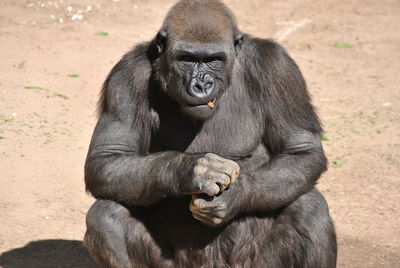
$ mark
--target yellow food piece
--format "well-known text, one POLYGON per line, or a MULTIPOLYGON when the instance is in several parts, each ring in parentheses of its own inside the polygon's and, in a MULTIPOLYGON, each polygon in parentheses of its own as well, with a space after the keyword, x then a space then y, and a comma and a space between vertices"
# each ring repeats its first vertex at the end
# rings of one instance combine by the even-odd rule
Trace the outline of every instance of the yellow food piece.
POLYGON ((214 108, 215 106, 213 102, 208 102, 208 106, 211 108, 214 108))

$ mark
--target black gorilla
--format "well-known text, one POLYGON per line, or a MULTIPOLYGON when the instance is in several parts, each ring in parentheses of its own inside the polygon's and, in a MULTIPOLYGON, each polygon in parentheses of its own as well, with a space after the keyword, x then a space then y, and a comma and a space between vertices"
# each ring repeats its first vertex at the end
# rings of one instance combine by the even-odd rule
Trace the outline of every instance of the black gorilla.
POLYGON ((104 267, 336 267, 336 239, 334 229, 324 197, 313 187, 326 166, 326 161, 319 137, 321 128, 299 69, 283 48, 272 41, 255 38, 240 32, 231 11, 217 0, 184 0, 177 3, 168 14, 160 31, 152 41, 139 45, 125 55, 113 69, 104 84, 100 104, 100 117, 93 135, 85 167, 85 179, 87 190, 98 199, 88 212, 85 245, 94 259, 104 267))

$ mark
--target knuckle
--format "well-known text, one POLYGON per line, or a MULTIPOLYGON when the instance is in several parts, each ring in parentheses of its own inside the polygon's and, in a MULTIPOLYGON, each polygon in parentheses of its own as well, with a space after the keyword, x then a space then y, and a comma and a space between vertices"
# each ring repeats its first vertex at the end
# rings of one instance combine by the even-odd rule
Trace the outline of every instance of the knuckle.
POLYGON ((205 189, 206 188, 211 192, 217 192, 218 194, 219 190, 219 186, 216 184, 212 182, 209 182, 204 185, 206 185, 205 189))
POLYGON ((208 168, 201 164, 197 165, 194 168, 194 175, 197 176, 203 175, 206 171, 207 169, 208 168))
POLYGON ((222 219, 226 217, 226 212, 220 212, 216 213, 216 216, 222 219))
POLYGON ((214 178, 213 181, 218 187, 223 187, 225 188, 229 186, 230 184, 230 180, 229 176, 228 176, 224 174, 223 174, 219 176, 214 178))
POLYGON ((231 168, 236 171, 237 170, 241 169, 240 168, 240 166, 234 161, 230 160, 230 164, 229 162, 231 168))
POLYGON ((222 219, 215 218, 211 221, 216 225, 220 225, 222 223, 222 219))
POLYGON ((226 175, 222 178, 225 178, 223 179, 223 183, 226 187, 227 186, 230 184, 230 177, 226 175))
POLYGON ((189 207, 190 210, 194 210, 198 208, 197 207, 195 203, 196 202, 191 201, 193 202, 190 202, 189 207))
POLYGON ((196 160, 196 165, 206 165, 208 163, 208 159, 204 157, 200 158, 196 160))
POLYGON ((193 213, 197 212, 196 211, 196 207, 192 206, 194 205, 189 205, 189 210, 193 213))
POLYGON ((193 206, 197 208, 201 207, 201 203, 202 203, 200 199, 194 199, 192 203, 193 203, 193 206))
POLYGON ((207 188, 204 188, 201 192, 209 196, 214 196, 216 194, 213 188, 209 187, 205 187, 207 188))

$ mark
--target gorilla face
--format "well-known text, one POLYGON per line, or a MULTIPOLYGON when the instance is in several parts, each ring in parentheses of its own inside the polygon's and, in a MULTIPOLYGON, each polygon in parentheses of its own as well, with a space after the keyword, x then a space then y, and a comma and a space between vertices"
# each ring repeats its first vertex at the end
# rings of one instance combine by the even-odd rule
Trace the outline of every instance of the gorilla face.
POLYGON ((177 45, 176 49, 173 49, 171 67, 171 78, 169 86, 169 90, 179 102, 183 112, 196 119, 202 120, 206 120, 213 114, 217 99, 224 92, 228 86, 232 69, 227 60, 230 55, 226 51, 222 45, 211 45, 182 43, 177 45))
POLYGON ((160 32, 158 36, 165 36, 161 44, 159 41, 159 50, 162 51, 166 45, 162 58, 165 63, 161 65, 168 71, 161 70, 167 77, 165 82, 168 93, 172 97, 178 102, 183 113, 195 119, 204 121, 211 117, 217 107, 219 98, 229 86, 232 71, 235 58, 235 45, 234 38, 229 42, 218 42, 202 43, 177 40, 166 40, 166 33, 160 32))

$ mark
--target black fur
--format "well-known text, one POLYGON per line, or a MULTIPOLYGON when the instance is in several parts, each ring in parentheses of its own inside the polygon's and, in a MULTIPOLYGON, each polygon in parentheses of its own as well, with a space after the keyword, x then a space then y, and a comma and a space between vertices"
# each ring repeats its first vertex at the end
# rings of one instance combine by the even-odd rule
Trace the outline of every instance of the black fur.
MULTIPOLYGON (((326 160, 319 137, 321 126, 313 107, 303 78, 297 66, 282 47, 273 41, 255 38, 239 32, 233 15, 223 4, 214 0, 186 0, 180 2, 170 11, 160 32, 151 42, 142 44, 127 53, 113 69, 104 84, 99 107, 100 117, 94 132, 85 167, 85 179, 87 190, 98 199, 88 213, 85 245, 94 259, 104 267, 336 267, 336 241, 335 232, 324 197, 313 187, 326 167, 326 160), (220 162, 221 169, 235 170, 235 165, 240 165, 240 173, 236 181, 223 186, 219 180, 214 181, 220 187, 218 194, 212 194, 211 173, 198 175, 199 165, 212 172, 213 165, 220 162), (212 93, 204 97, 189 96, 190 86, 206 76, 210 77, 212 93), (190 52, 191 58, 184 55, 177 56, 176 47, 180 44, 190 52), (203 210, 196 210, 196 202, 210 206, 203 210), (213 99, 215 106, 212 110, 204 104, 213 99), (216 57, 214 51, 221 51, 216 57)), ((221 181, 229 177, 223 173, 217 175, 221 181)))

